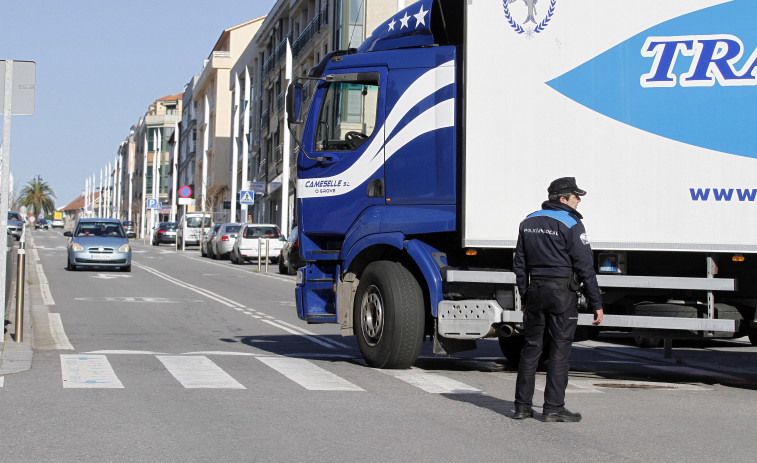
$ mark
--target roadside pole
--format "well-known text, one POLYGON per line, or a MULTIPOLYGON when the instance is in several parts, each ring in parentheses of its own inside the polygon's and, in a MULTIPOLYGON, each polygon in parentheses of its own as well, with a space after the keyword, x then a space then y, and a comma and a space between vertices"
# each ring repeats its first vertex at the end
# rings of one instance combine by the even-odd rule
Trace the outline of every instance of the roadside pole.
POLYGON ((24 326, 23 322, 24 316, 23 310, 24 306, 25 269, 25 252, 26 230, 24 227, 19 242, 18 254, 17 271, 16 300, 15 331, 14 336, 17 343, 23 342, 23 338, 24 326))
MULTIPOLYGON (((12 115, 34 115, 34 102, 36 79, 36 63, 32 61, 26 61, 0 60, 0 78, 3 82, 2 104, 3 116, 3 141, 0 162, 1 167, 0 174, 0 236, 7 240, 7 220, 10 194, 11 124, 12 115)), ((7 241, 4 241, 0 246, 0 300, 5 305, 6 295, 5 281, 7 277, 6 266, 8 250, 7 241)), ((3 336, 0 341, 5 341, 3 336)), ((4 315, 6 307, 4 306, 4 315)))

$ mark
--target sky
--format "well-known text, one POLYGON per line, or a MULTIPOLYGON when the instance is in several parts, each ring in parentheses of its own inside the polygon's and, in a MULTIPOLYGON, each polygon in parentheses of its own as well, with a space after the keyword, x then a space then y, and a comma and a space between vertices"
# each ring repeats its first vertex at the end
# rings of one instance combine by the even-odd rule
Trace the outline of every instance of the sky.
POLYGON ((86 177, 95 174, 98 185, 100 172, 115 158, 119 144, 128 137, 130 128, 144 115, 150 104, 160 97, 182 93, 185 85, 198 73, 224 29, 266 15, 277 0, 0 0, 0 60, 36 61, 35 114, 30 116, 13 116, 11 130, 11 171, 16 192, 38 175, 54 190, 56 207, 60 208, 72 201, 83 191, 86 177))

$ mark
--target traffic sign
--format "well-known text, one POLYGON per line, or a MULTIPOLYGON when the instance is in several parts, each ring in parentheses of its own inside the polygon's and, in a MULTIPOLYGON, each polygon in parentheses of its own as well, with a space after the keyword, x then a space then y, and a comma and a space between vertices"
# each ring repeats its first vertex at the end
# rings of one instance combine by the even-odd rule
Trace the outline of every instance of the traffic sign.
POLYGON ((178 190, 178 196, 181 198, 191 198, 192 196, 192 188, 187 185, 183 185, 185 186, 181 186, 178 190))
POLYGON ((146 201, 146 208, 149 209, 161 209, 162 205, 161 204, 157 199, 153 198, 148 198, 146 201))
POLYGON ((240 204, 244 204, 249 205, 254 204, 254 192, 252 191, 251 191, 244 190, 240 191, 240 204))
POLYGON ((265 182, 255 182, 251 181, 249 182, 248 183, 248 189, 251 190, 256 193, 261 195, 265 193, 265 186, 266 186, 265 182))

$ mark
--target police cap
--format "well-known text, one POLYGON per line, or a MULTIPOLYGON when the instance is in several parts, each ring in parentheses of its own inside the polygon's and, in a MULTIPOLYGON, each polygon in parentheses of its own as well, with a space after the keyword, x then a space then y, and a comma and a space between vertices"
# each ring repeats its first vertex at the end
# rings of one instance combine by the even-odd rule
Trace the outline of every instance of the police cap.
POLYGON ((569 194, 571 193, 577 196, 583 196, 587 192, 579 188, 576 183, 575 177, 563 177, 555 180, 549 185, 548 192, 549 195, 569 194))

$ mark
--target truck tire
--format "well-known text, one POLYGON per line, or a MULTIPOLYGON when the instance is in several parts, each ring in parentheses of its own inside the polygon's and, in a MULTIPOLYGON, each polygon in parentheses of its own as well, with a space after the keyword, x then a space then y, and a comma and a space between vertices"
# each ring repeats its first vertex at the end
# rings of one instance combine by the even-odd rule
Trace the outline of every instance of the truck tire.
MULTIPOLYGON (((514 335, 516 336, 500 337, 498 339, 501 351, 509 364, 516 368, 518 367, 520 360, 522 348, 526 345, 525 335, 514 335)), ((545 341, 543 345, 543 349, 539 361, 539 366, 541 366, 548 360, 549 354, 548 335, 545 329, 545 341)))
POLYGON ((360 350, 368 365, 375 368, 390 369, 408 369, 419 357, 424 335, 424 325, 425 321, 423 293, 419 284, 410 271, 398 263, 389 261, 376 261, 367 266, 361 277, 356 294, 353 312, 354 328, 360 350))
MULTIPOLYGON (((688 318, 702 318, 706 317, 706 307, 702 305, 694 306, 687 306, 672 304, 641 304, 636 306, 632 310, 632 314, 639 316, 654 316, 688 318)), ((731 305, 722 303, 715 303, 715 316, 717 319, 730 320, 736 320, 742 325, 743 317, 737 308, 731 305)), ((636 344, 642 347, 657 347, 662 339, 653 337, 635 335, 636 344)), ((721 338, 729 338, 743 336, 743 331, 741 334, 728 332, 714 332, 712 337, 721 338)))

